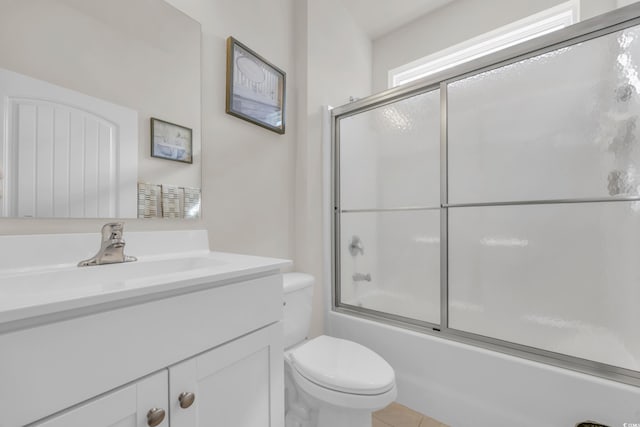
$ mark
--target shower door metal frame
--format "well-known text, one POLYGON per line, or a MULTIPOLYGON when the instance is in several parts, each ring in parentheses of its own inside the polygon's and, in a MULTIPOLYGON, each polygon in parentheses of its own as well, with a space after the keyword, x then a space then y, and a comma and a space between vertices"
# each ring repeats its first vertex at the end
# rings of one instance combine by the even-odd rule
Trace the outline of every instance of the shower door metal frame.
POLYGON ((640 387, 640 372, 602 363, 454 329, 448 327, 448 208, 490 206, 562 204, 573 203, 616 202, 640 201, 640 197, 580 198, 456 204, 448 204, 448 84, 493 69, 635 26, 640 24, 640 3, 635 3, 537 38, 438 73, 409 84, 382 92, 333 109, 331 113, 331 179, 331 212, 332 299, 332 311, 358 316, 495 351, 568 369, 640 387), (441 225, 440 238, 440 291, 441 323, 436 324, 346 304, 340 301, 341 290, 340 275, 340 214, 346 212, 370 212, 415 210, 421 207, 406 207, 395 209, 367 209, 342 211, 340 206, 340 120, 401 100, 440 88, 440 177, 441 181, 440 196, 441 225))

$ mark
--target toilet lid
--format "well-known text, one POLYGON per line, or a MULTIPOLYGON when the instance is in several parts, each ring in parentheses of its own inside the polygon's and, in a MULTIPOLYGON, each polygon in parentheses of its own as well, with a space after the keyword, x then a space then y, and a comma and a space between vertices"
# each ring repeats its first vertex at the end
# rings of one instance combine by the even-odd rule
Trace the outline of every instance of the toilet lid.
POLYGON ((310 381, 327 388, 342 392, 366 395, 381 394, 391 389, 395 381, 395 376, 392 367, 381 357, 370 349, 351 341, 325 336, 320 336, 309 341, 293 351, 290 356, 292 364, 299 373, 310 381))

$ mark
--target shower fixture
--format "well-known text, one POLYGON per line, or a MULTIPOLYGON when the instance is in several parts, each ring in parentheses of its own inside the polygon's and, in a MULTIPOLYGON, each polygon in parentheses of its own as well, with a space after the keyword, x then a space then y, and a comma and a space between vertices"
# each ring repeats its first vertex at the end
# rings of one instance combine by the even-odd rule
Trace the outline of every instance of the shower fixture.
POLYGON ((361 240, 359 236, 355 235, 352 238, 351 242, 349 245, 349 251, 351 255, 355 257, 359 254, 364 256, 364 248, 361 240))
POLYGON ((360 282, 365 281, 370 282, 371 280, 371 274, 369 273, 365 274, 361 273, 354 273, 352 276, 353 281, 356 282, 360 282))

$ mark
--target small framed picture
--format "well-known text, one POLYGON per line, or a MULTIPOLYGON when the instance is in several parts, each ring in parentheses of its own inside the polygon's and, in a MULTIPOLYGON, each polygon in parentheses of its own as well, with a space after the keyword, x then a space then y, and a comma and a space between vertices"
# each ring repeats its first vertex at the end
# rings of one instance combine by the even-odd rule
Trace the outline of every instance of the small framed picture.
POLYGON ((280 134, 285 134, 285 97, 286 73, 232 37, 228 37, 227 42, 227 74, 226 97, 226 112, 280 134))
POLYGON ((165 159, 187 163, 193 163, 192 154, 192 129, 168 122, 155 118, 151 118, 151 156, 165 159))

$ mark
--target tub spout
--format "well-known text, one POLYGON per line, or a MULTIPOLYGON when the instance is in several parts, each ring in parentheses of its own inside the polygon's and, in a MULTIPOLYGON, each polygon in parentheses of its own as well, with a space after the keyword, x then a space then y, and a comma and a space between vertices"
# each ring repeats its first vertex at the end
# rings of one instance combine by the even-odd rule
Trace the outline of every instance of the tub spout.
POLYGON ((352 277, 353 281, 356 282, 366 281, 369 282, 371 281, 371 274, 369 273, 365 274, 359 273, 354 273, 352 277))

